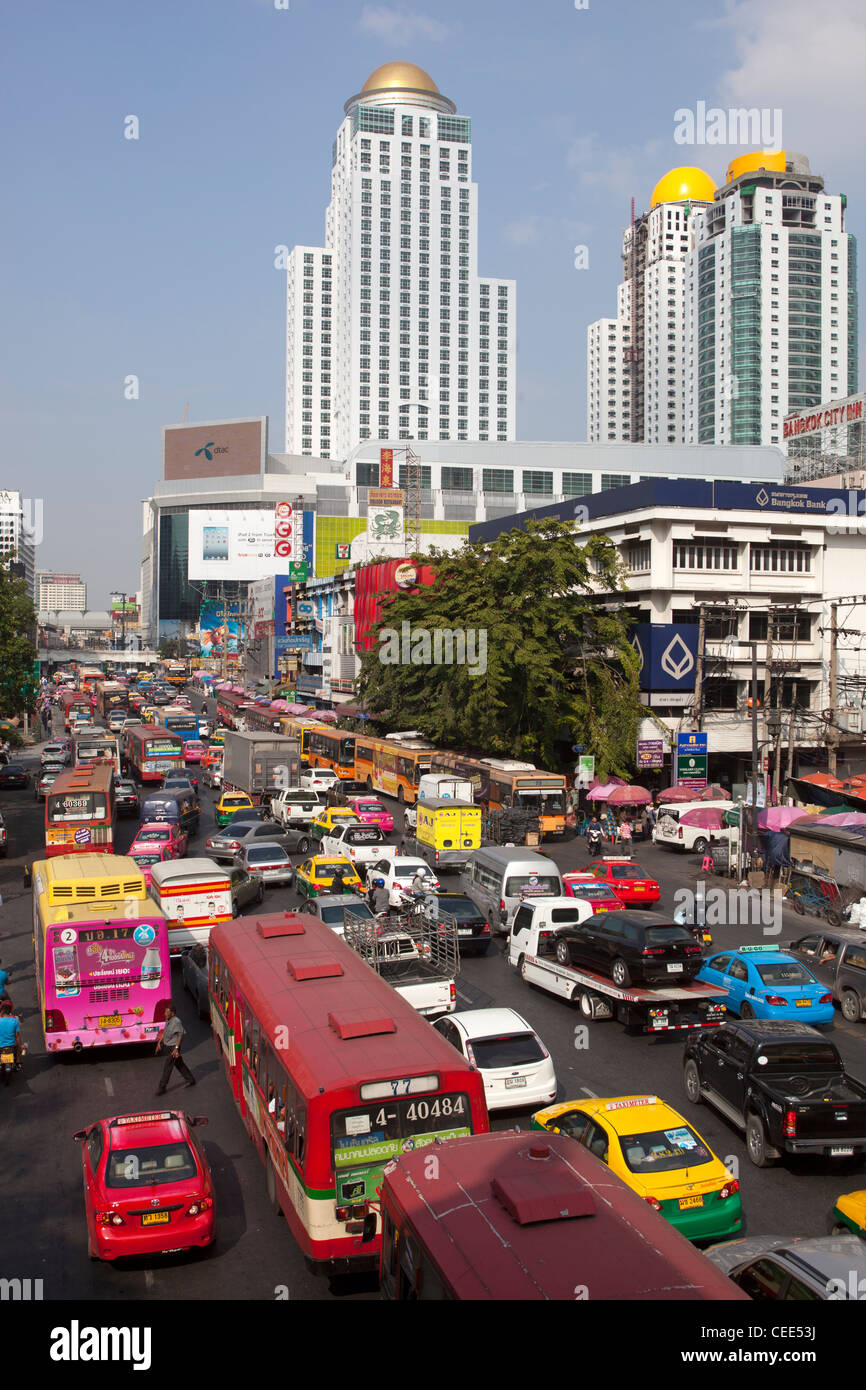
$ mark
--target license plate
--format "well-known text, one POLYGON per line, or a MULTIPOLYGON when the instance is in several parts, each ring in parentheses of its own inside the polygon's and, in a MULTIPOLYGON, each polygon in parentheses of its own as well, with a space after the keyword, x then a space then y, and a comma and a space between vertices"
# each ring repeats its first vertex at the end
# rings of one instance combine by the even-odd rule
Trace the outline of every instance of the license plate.
POLYGON ((681 1210, 692 1208, 702 1207, 704 1203, 704 1199, 702 1195, 687 1197, 679 1199, 678 1205, 681 1210))
POLYGON ((458 928, 458 936, 469 936, 473 934, 471 928, 458 928))
POLYGON ((170 1212, 166 1211, 159 1211, 151 1213, 145 1213, 142 1217, 142 1226, 152 1226, 165 1224, 169 1224, 170 1220, 170 1212))
POLYGON ((505 1088, 508 1089, 512 1088, 525 1087, 527 1083, 525 1077, 511 1077, 505 1079, 505 1088))
POLYGON ((684 968, 682 963, 669 963, 666 968, 668 973, 682 973, 684 968))
POLYGON ((646 891, 645 886, 635 886, 633 890, 637 893, 641 893, 646 891))
POLYGON ((830 1156, 853 1156, 853 1147, 842 1147, 836 1146, 829 1149, 830 1156))
POLYGON ((15 1064, 15 1056, 14 1052, 5 1052, 0 1055, 0 1063, 7 1065, 15 1064))
POLYGON ((111 1015, 98 1017, 98 1025, 100 1028, 105 1027, 120 1027, 122 1020, 120 1013, 111 1015))
POLYGON ((813 1001, 805 998, 796 1000, 796 1007, 809 1007, 813 1001))

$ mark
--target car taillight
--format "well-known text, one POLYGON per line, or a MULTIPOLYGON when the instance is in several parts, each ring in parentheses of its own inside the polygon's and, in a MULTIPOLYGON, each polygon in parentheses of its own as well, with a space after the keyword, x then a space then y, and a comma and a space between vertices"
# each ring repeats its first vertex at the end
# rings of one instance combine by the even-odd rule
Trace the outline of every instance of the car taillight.
POLYGON ((833 998, 832 994, 828 993, 821 996, 819 1002, 823 1004, 829 1004, 833 1002, 833 998))
POLYGON ((784 1134, 788 1137, 796 1137, 797 1127, 797 1119, 795 1110, 788 1110, 785 1116, 784 1127, 784 1134))
POLYGON ((683 831, 682 827, 678 827, 678 838, 683 839, 683 831))
POLYGON ((485 921, 481 930, 480 934, 490 934, 491 930, 489 923, 485 921))
POLYGON ((766 1002, 770 1005, 775 1006, 787 1006, 788 1001, 785 997, 770 995, 765 995, 764 997, 766 1002))
POLYGON ((119 1226, 125 1224, 121 1215, 117 1212, 113 1212, 109 1210, 95 1211, 94 1218, 97 1225, 108 1225, 119 1226))
POLYGON ((450 999, 452 1003, 456 1002, 456 986, 453 980, 450 984, 450 999))
POLYGON ((212 1208, 213 1204, 213 1200, 207 1197, 203 1197, 193 1202, 187 1210, 187 1215, 193 1217, 212 1208))
POLYGON ((536 1043, 537 1043, 545 1058, 549 1058, 550 1055, 549 1052, 541 1040, 537 1035, 533 1035, 536 1043))
POLYGON ((466 1042, 464 1045, 466 1057, 472 1066, 477 1066, 473 1049, 470 1043, 466 1042))
POLYGON ((500 899, 499 908, 500 913, 505 912, 506 905, 504 899, 500 899))
POLYGON ((661 947, 657 948, 644 947, 641 952, 642 956, 656 956, 665 954, 665 948, 661 947))
POLYGON ((730 1179, 719 1192, 719 1199, 724 1200, 738 1192, 739 1188, 739 1182, 735 1179, 730 1179))
POLYGON ((685 953, 694 955, 695 954, 702 954, 702 950, 700 946, 692 946, 690 945, 685 947, 685 953))
POLYGON ((644 1196, 643 1200, 655 1210, 661 1212, 662 1209, 660 1201, 654 1196, 644 1196))

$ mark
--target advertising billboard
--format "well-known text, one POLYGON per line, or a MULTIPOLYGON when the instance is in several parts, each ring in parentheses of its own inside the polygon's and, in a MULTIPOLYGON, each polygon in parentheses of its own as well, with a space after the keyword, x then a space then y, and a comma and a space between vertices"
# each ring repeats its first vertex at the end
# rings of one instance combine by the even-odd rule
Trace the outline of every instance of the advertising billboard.
POLYGON ((165 427, 163 432, 164 480, 260 475, 264 472, 267 450, 267 416, 253 419, 220 421, 198 424, 187 424, 165 427))
POLYGON ((189 511, 188 580, 239 581, 260 579, 275 573, 281 562, 275 554, 274 512, 270 510, 218 510, 203 509, 189 511))
POLYGON ((220 599, 207 600, 202 604, 200 618, 200 655, 206 658, 238 653, 241 639, 241 619, 237 608, 220 599))
POLYGON ((697 662, 698 624, 651 624, 639 623, 632 626, 630 640, 638 656, 640 667, 640 690, 656 692, 679 691, 690 692, 694 690, 697 662))

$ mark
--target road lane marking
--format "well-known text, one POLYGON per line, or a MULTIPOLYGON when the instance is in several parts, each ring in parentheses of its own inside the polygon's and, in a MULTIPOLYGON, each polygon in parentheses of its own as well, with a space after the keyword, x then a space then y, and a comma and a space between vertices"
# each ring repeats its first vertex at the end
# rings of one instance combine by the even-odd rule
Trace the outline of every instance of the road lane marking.
POLYGON ((590 1098, 598 1098, 597 1094, 588 1088, 582 1087, 579 1089, 590 1098))
POLYGON ((114 1095, 114 1090, 113 1083, 110 1077, 106 1076, 104 1079, 106 1090, 109 1096, 114 1095))
POLYGON ((145 1284, 148 1289, 153 1289, 154 1279, 153 1272, 150 1268, 145 1271, 145 1284))

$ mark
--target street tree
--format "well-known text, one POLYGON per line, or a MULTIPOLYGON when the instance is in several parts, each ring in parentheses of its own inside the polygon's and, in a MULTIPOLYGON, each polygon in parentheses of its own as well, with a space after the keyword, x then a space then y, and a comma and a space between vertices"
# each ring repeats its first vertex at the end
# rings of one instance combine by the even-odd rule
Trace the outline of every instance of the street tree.
POLYGON ((36 631, 36 611, 27 590, 26 580, 15 573, 13 556, 8 554, 0 558, 0 709, 4 716, 11 718, 25 714, 35 714, 38 689, 38 678, 35 672, 36 653, 34 643, 36 631))

